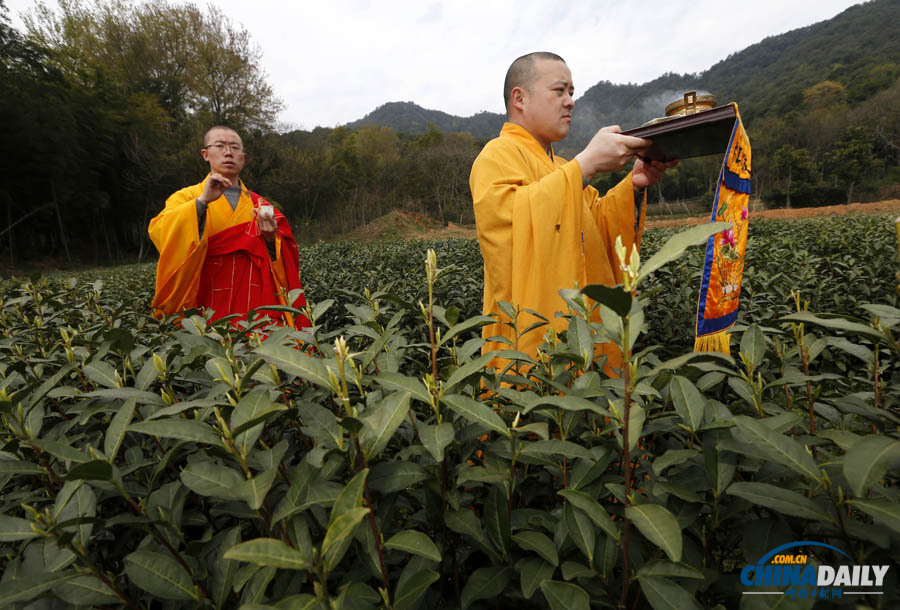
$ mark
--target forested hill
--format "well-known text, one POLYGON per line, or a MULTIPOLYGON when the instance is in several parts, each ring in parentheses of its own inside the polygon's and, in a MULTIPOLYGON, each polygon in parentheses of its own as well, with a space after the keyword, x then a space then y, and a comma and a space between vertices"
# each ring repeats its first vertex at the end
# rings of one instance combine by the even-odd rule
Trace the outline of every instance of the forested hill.
POLYGON ((429 122, 444 132, 468 132, 477 138, 486 139, 496 136, 503 124, 505 117, 499 113, 481 112, 469 117, 459 117, 440 111, 423 108, 412 102, 391 102, 380 106, 362 119, 348 124, 348 128, 354 129, 368 124, 389 127, 401 133, 415 134, 426 133, 429 122))
MULTIPOLYGON (((715 94, 720 102, 737 101, 746 123, 751 124, 757 119, 772 114, 783 115, 818 96, 842 96, 847 103, 855 105, 892 84, 900 75, 900 38, 897 34, 897 25, 900 21, 900 3, 896 0, 875 0, 850 8, 829 20, 768 38, 726 58, 699 74, 665 74, 644 84, 615 84, 604 81, 591 87, 577 100, 572 134, 563 145, 564 149, 580 148, 599 127, 613 123, 629 129, 662 114, 665 105, 685 90, 696 89, 715 94)), ((395 102, 383 105, 363 118, 348 125, 351 129, 366 124, 385 126, 403 133, 424 133, 429 121, 443 131, 465 131, 478 138, 492 137, 504 120, 500 114, 484 112, 465 118, 423 108, 411 102, 395 102)))

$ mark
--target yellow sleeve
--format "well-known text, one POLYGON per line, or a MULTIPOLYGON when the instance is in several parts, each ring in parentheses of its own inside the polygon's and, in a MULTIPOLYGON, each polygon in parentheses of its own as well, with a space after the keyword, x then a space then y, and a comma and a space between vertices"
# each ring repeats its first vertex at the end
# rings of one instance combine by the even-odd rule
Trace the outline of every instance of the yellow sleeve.
POLYGON ((159 252, 156 279, 156 293, 152 304, 155 315, 164 316, 195 306, 201 270, 204 262, 208 243, 205 229, 203 237, 199 235, 195 200, 202 192, 202 183, 179 191, 168 198, 164 209, 150 223, 148 231, 151 239, 159 252))
POLYGON ((606 258, 610 263, 611 277, 606 277, 607 273, 602 273, 600 277, 590 277, 600 270, 589 266, 589 282, 615 285, 624 281, 615 251, 616 238, 621 235, 626 251, 630 253, 633 243, 640 249, 640 242, 645 220, 646 208, 646 190, 644 193, 638 216, 636 216, 634 191, 631 172, 622 181, 602 196, 592 187, 587 187, 585 200, 597 230, 598 248, 602 249, 602 254, 595 252, 591 259, 606 258))

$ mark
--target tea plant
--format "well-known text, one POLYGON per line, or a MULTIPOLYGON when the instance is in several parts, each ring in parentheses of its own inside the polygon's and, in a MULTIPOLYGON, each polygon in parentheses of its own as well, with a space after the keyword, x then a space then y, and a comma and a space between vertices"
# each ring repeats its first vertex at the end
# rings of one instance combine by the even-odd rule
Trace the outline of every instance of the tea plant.
MULTIPOLYGON (((0 554, 0 607, 435 608, 541 607, 774 608, 768 596, 741 595, 740 569, 782 543, 812 539, 840 547, 858 563, 900 564, 898 325, 892 276, 896 263, 876 232, 882 220, 854 219, 823 223, 752 224, 756 250, 748 266, 747 312, 735 334, 734 357, 686 353, 694 306, 676 306, 700 249, 692 248, 715 228, 699 227, 673 236, 649 235, 642 262, 627 256, 629 289, 596 287, 562 293, 569 306, 567 331, 548 334, 539 359, 506 349, 510 367, 495 371, 480 352, 480 258, 473 242, 452 242, 426 256, 427 244, 330 245, 304 249, 304 273, 313 327, 303 332, 216 321, 192 311, 181 322, 148 317, 153 269, 129 269, 98 281, 47 279, 4 282, 0 307, 0 554), (628 357, 620 376, 610 378, 594 354, 598 343, 619 343, 628 357), (787 276, 761 275, 765 264, 781 265, 787 276), (601 307, 603 324, 589 322, 591 308, 601 307)), ((816 608, 858 604, 885 609, 898 603, 896 569, 890 570, 883 595, 818 601, 816 608)), ((780 608, 810 608, 814 601, 777 598, 780 608)))

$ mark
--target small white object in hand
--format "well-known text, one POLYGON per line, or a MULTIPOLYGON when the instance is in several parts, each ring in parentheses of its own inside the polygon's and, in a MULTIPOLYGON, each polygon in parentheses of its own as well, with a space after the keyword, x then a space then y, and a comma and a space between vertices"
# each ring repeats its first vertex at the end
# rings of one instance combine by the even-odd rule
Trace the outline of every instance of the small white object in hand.
POLYGON ((258 209, 258 219, 274 219, 274 210, 273 206, 266 204, 268 205, 260 205, 258 209))

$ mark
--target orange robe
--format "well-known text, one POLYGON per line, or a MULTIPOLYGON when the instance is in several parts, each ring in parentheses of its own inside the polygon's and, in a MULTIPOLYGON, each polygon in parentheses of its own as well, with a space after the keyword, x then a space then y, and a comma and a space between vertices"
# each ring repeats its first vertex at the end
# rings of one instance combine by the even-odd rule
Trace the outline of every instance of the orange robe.
MULTIPOLYGON (((246 315, 251 309, 268 305, 287 305, 288 292, 300 287, 298 250, 286 218, 276 209, 275 261, 271 260, 264 239, 259 233, 254 209, 261 199, 243 188, 237 205, 233 210, 224 195, 208 205, 203 235, 199 234, 197 218, 196 199, 204 190, 206 179, 201 183, 179 190, 168 198, 164 209, 150 222, 148 234, 160 253, 156 278, 156 292, 152 305, 155 316, 162 317, 195 307, 208 307, 214 309, 213 320, 232 314, 246 315)), ((287 315, 288 323, 300 327, 310 325, 305 317, 287 315)), ((306 305, 302 292, 292 305, 297 308, 306 305)), ((282 313, 269 311, 270 318, 282 320, 282 313)))
MULTIPOLYGON (((483 314, 498 314, 498 322, 483 327, 482 337, 503 336, 519 350, 535 358, 547 327, 531 331, 517 341, 513 329, 501 323, 508 320, 500 311, 497 302, 504 301, 534 310, 546 317, 558 332, 569 327, 564 319, 556 317, 556 312, 567 312, 568 308, 558 293, 560 289, 593 284, 615 285, 624 281, 614 249, 616 237, 620 234, 628 253, 633 243, 639 245, 644 219, 644 204, 636 220, 634 192, 630 174, 602 198, 594 187, 584 187, 580 163, 549 155, 526 129, 516 124, 505 123, 499 136, 486 145, 473 164, 470 179, 479 242, 485 264, 483 314)), ((605 344, 598 350, 609 357, 607 366, 621 367, 621 354, 614 344, 605 344)), ((519 329, 523 330, 540 319, 524 312, 519 319, 519 329)), ((487 342, 482 352, 510 348, 500 342, 487 342)), ((506 362, 495 358, 493 366, 504 366, 506 362)))

